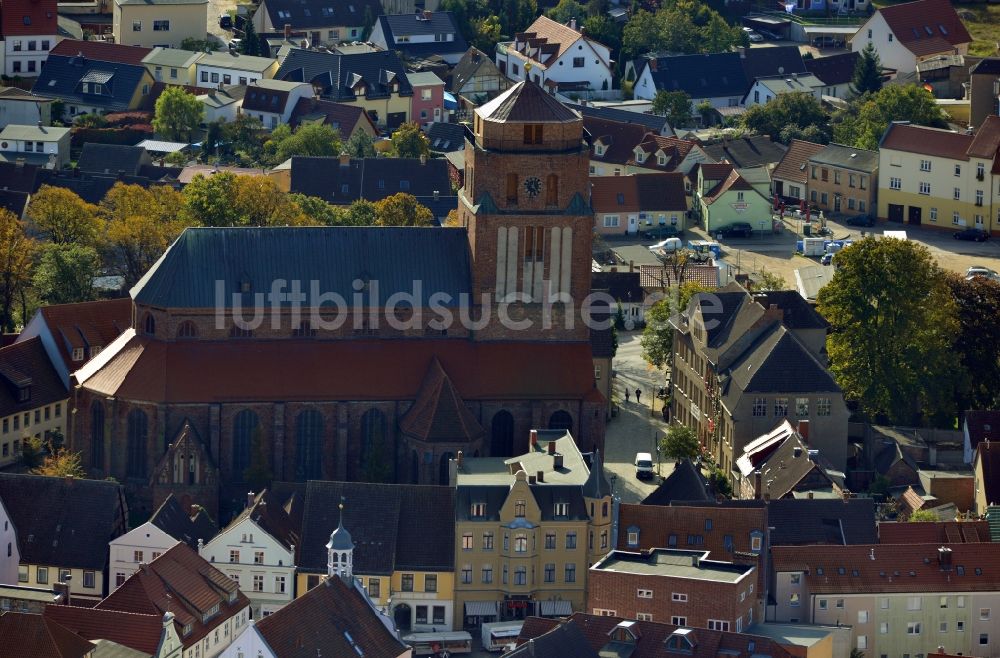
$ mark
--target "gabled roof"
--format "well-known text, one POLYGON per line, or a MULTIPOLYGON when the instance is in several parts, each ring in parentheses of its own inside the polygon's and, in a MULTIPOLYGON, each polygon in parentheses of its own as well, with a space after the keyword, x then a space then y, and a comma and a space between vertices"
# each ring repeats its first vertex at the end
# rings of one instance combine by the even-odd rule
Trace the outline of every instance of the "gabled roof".
POLYGON ((464 150, 465 146, 465 125, 446 122, 433 122, 427 130, 427 137, 432 151, 443 153, 464 150))
POLYGON ((323 52, 292 48, 274 75, 274 79, 301 82, 308 82, 320 88, 321 94, 335 101, 351 102, 356 98, 355 91, 359 85, 364 84, 366 98, 387 98, 393 93, 403 96, 412 96, 412 88, 407 78, 405 68, 395 51, 386 51, 346 54, 323 52), (398 86, 398 92, 391 91, 398 86))
POLYGON ((23 218, 30 199, 30 193, 6 189, 0 189, 0 207, 9 211, 19 218, 23 218))
POLYGON ((106 144, 85 142, 77 164, 78 169, 83 172, 118 174, 121 170, 130 175, 138 175, 140 166, 151 163, 151 158, 143 147, 126 145, 106 144))
POLYGON ((856 170, 872 174, 879 167, 879 156, 877 151, 871 151, 838 144, 832 143, 825 145, 823 149, 813 155, 809 159, 809 163, 822 164, 856 170))
POLYGON ((983 441, 978 446, 976 458, 976 462, 982 470, 982 477, 981 482, 977 482, 977 486, 981 487, 988 506, 1000 504, 1000 441, 983 441))
POLYGON ((162 614, 141 614, 112 610, 107 610, 67 605, 48 604, 45 608, 43 616, 63 626, 82 638, 94 641, 107 640, 149 655, 156 655, 163 631, 162 614))
POLYGON ((525 621, 518 639, 525 638, 515 650, 503 654, 508 658, 563 658, 568 655, 577 658, 599 658, 597 650, 591 646, 581 629, 581 625, 572 619, 561 624, 558 620, 532 617, 525 621))
POLYGON ((353 566, 355 574, 372 575, 389 575, 395 570, 452 571, 454 567, 454 492, 451 487, 437 486, 351 482, 309 481, 306 487, 299 566, 310 573, 325 573, 327 568, 327 552, 325 546, 341 519, 339 504, 344 498, 343 525, 351 534, 356 544, 353 566))
POLYGON ((947 130, 893 121, 889 125, 880 142, 880 149, 890 149, 966 161, 968 160, 968 151, 974 140, 973 135, 961 134, 947 130))
POLYGON ((809 158, 823 150, 825 145, 818 144, 797 139, 793 139, 790 143, 786 152, 778 164, 772 172, 772 179, 777 179, 804 184, 808 182, 808 162, 809 158))
POLYGON ((515 42, 530 42, 536 47, 547 46, 551 48, 539 48, 545 55, 534 57, 535 61, 548 65, 552 63, 566 52, 580 39, 585 37, 580 32, 568 26, 541 15, 521 33, 515 34, 515 42))
POLYGON ((261 4, 267 12, 271 23, 276 30, 281 30, 287 23, 292 26, 293 31, 327 27, 360 27, 383 12, 379 0, 351 0, 347 2, 339 2, 332 0, 267 0, 261 4))
POLYGON ((243 521, 248 519, 279 542, 287 550, 299 544, 299 533, 293 526, 290 519, 278 499, 265 489, 254 498, 253 504, 247 507, 229 523, 225 530, 235 527, 243 521))
POLYGON ((532 81, 521 81, 496 98, 475 110, 482 120, 500 122, 565 123, 580 120, 580 116, 557 100, 532 81))
POLYGON ((32 194, 37 191, 50 171, 33 164, 18 164, 14 162, 0 162, 0 180, 4 181, 3 186, 9 190, 17 191, 32 194))
POLYGON ((475 77, 482 76, 496 77, 501 90, 506 79, 489 56, 474 47, 470 47, 452 70, 450 75, 449 92, 459 93, 466 84, 475 77))
POLYGON ((346 142, 359 122, 367 122, 372 128, 373 133, 378 134, 377 130, 363 107, 355 104, 339 103, 313 98, 300 98, 292 112, 289 122, 290 126, 294 129, 301 123, 320 121, 340 132, 342 140, 346 142))
POLYGON ((1000 147, 1000 117, 994 114, 987 117, 977 131, 968 151, 969 156, 991 159, 997 158, 1000 147))
POLYGON ((639 303, 643 298, 643 292, 640 282, 640 274, 636 272, 594 272, 591 277, 591 291, 606 291, 614 300, 629 301, 639 303))
POLYGON ((58 32, 57 0, 6 0, 3 4, 3 10, 0 14, 0 33, 6 38, 21 36, 56 36, 58 32))
POLYGON ((258 621, 254 628, 259 633, 274 656, 289 657, 337 656, 346 657, 357 655, 366 658, 397 658, 407 649, 389 629, 391 622, 376 610, 358 584, 334 577, 311 589, 276 612, 258 621))
POLYGON ((671 136, 667 137, 648 132, 638 146, 647 156, 644 163, 634 159, 628 163, 647 168, 658 169, 662 171, 674 171, 688 155, 693 150, 700 147, 696 142, 671 136), (654 157, 660 150, 666 155, 666 161, 664 165, 659 164, 658 157, 654 157))
POLYGON ((634 150, 636 146, 643 142, 649 132, 647 128, 640 124, 631 124, 598 117, 584 115, 583 120, 585 130, 589 133, 591 146, 591 159, 603 162, 625 165, 634 159, 634 150), (603 151, 598 155, 596 148, 599 141, 603 151))
MULTIPOLYGON (((279 80, 265 80, 255 81, 248 86, 244 95, 242 109, 251 111, 275 113, 280 114, 284 112, 291 92, 304 83, 290 82, 279 80)), ((312 91, 310 87, 309 92, 310 97, 312 91)))
POLYGON ((878 10, 897 39, 916 56, 920 57, 945 52, 952 52, 955 46, 971 43, 972 38, 951 2, 947 0, 917 0, 913 2, 884 7, 878 10))
POLYGON ((642 505, 668 506, 675 500, 712 502, 714 498, 709 491, 709 484, 698 468, 688 459, 683 459, 676 463, 673 471, 660 485, 641 502, 642 505))
POLYGON ((770 539, 771 546, 801 546, 810 544, 839 545, 870 544, 878 541, 874 499, 869 498, 831 499, 787 499, 771 500, 768 504, 768 522, 772 527, 770 539))
MULTIPOLYGON (((615 351, 613 327, 610 323, 609 326, 603 329, 595 328, 590 328, 590 341, 593 359, 605 358, 609 359, 613 358, 615 351)), ((592 310, 592 317, 595 315, 592 310)))
POLYGON ((749 83, 758 78, 769 76, 788 76, 792 74, 802 74, 807 72, 807 68, 797 45, 762 48, 746 48, 739 50, 740 60, 748 82, 749 83))
POLYGON ((769 76, 762 76, 755 79, 755 82, 762 85, 776 94, 793 93, 810 93, 814 90, 822 86, 822 82, 815 76, 807 73, 790 76, 785 75, 769 76))
POLYGON ((780 161, 787 151, 787 147, 773 140, 767 135, 754 135, 728 139, 724 139, 713 144, 703 144, 702 148, 709 157, 718 162, 726 161, 739 168, 755 167, 774 164, 780 161))
POLYGON ((191 647, 250 604, 233 580, 210 564, 184 543, 178 543, 148 564, 144 564, 117 589, 94 607, 100 610, 111 610, 161 616, 169 612, 173 614, 176 629, 185 648, 191 647), (204 621, 204 617, 217 606, 218 613, 204 621), (183 630, 187 624, 193 628, 186 636, 183 630))
POLYGON ((400 51, 410 57, 418 57, 430 55, 465 52, 469 46, 457 26, 453 14, 449 11, 419 11, 403 14, 379 15, 378 20, 388 49, 400 51), (424 42, 420 41, 414 42, 409 40, 399 41, 399 36, 435 36, 433 40, 424 42), (452 39, 443 38, 446 35, 451 35, 452 39), (442 36, 442 40, 437 40, 438 35, 442 36))
POLYGON ((101 61, 73 56, 62 56, 55 54, 58 46, 50 54, 32 89, 34 94, 62 100, 68 103, 79 103, 102 108, 108 111, 122 111, 130 109, 130 103, 138 87, 149 74, 142 64, 128 64, 111 61, 101 61), (87 77, 105 81, 100 85, 111 94, 84 93, 81 83, 87 77))
POLYGON ((232 50, 218 52, 206 53, 195 63, 199 67, 205 66, 263 73, 274 65, 275 60, 267 57, 244 55, 232 50))
POLYGON ((591 204, 595 213, 637 213, 640 209, 637 187, 633 176, 601 176, 591 178, 591 204))
POLYGON ((737 169, 733 168, 726 177, 706 193, 702 195, 702 199, 706 204, 710 205, 716 201, 729 191, 749 191, 754 189, 746 179, 741 175, 737 169))
POLYGON ((189 515, 171 492, 151 517, 150 522, 174 538, 187 544, 193 548, 197 547, 199 538, 206 544, 218 533, 215 523, 204 509, 200 507, 195 515, 189 515))
POLYGON ((16 140, 27 140, 49 142, 58 142, 70 132, 71 128, 37 125, 7 124, 0 132, 0 139, 15 141, 16 140))
POLYGON ((789 290, 785 291, 770 291, 753 294, 753 299, 766 308, 775 304, 782 312, 783 316, 782 320, 786 327, 793 330, 798 329, 825 329, 830 325, 816 310, 814 306, 808 303, 797 291, 789 290))
MULTIPOLYGON (((812 354, 784 325, 778 324, 766 332, 731 365, 731 383, 743 393, 769 393, 773 392, 802 393, 826 392, 839 393, 840 389, 829 372, 812 354)), ((733 395, 731 388, 724 395, 733 395)))
MULTIPOLYGON (((767 494, 773 499, 786 497, 794 491, 813 488, 832 489, 833 483, 813 459, 808 449, 798 432, 792 431, 779 441, 764 455, 763 460, 755 466, 761 473, 761 494, 767 494), (815 470, 819 475, 813 475, 815 470), (802 485, 805 480, 807 485, 802 485)), ((754 474, 750 473, 748 477, 755 478, 754 474)), ((784 424, 790 427, 787 420, 784 424)))
MULTIPOLYGON (((656 289, 673 285, 673 273, 671 268, 658 265, 638 265, 642 289, 656 289)), ((696 282, 701 286, 711 289, 719 288, 719 267, 715 265, 692 263, 688 263, 684 270, 684 280, 696 282)))
POLYGON ((7 416, 14 413, 38 408, 68 399, 68 390, 49 358, 41 339, 36 337, 0 348, 0 416, 7 416), (20 397, 20 388, 28 388, 28 398, 24 401, 20 397))
MULTIPOLYGON (((400 192, 405 192, 418 197, 448 197, 452 194, 447 161, 441 158, 432 158, 424 161, 414 158, 368 158, 345 161, 332 157, 292 156, 291 161, 290 191, 319 197, 334 205, 348 205, 359 199, 375 202, 400 192)), ((389 237, 387 233, 381 231, 370 234, 366 239, 389 237)), ((448 236, 445 240, 453 249, 456 237, 448 236)))
POLYGON ((976 74, 993 75, 1000 74, 1000 57, 988 57, 981 60, 971 68, 971 73, 976 74))
POLYGON ((684 184, 684 174, 677 172, 638 173, 632 176, 635 180, 640 209, 651 210, 670 210, 687 211, 687 197, 684 184))
POLYGON ((646 64, 657 90, 670 91, 686 91, 692 98, 735 97, 742 97, 747 90, 748 82, 739 54, 734 52, 686 55, 664 57, 648 60, 646 64))
POLYGON ((101 571, 108 561, 108 542, 124 533, 126 524, 124 494, 122 487, 115 482, 7 473, 0 473, 0 498, 10 517, 17 534, 18 549, 23 563, 94 570, 101 571))
POLYGON ((433 358, 420 391, 413 405, 399 421, 400 430, 409 436, 424 441, 461 442, 470 442, 481 438, 485 433, 482 427, 467 407, 437 358, 433 358))
POLYGON ((118 44, 103 41, 87 40, 64 39, 51 49, 50 55, 70 57, 75 57, 82 54, 84 59, 105 62, 126 64, 138 66, 142 64, 144 58, 152 52, 151 48, 118 44))
POLYGON ((4 646, 21 658, 87 658, 94 649, 94 645, 52 620, 41 615, 10 611, 0 612, 0 646, 4 646))
POLYGON ((157 46, 147 55, 142 60, 143 64, 188 68, 200 59, 205 53, 166 47, 157 46))
POLYGON ((853 78, 857 63, 860 59, 860 52, 853 51, 834 55, 803 60, 806 69, 820 80, 827 86, 833 86, 850 83, 853 78))
POLYGON ((971 449, 975 450, 976 446, 985 439, 1000 440, 1000 410, 969 410, 964 413, 964 429, 968 431, 971 449))
POLYGON ((93 349, 106 347, 125 330, 131 326, 132 302, 128 297, 110 300, 43 306, 36 312, 41 316, 52 335, 67 372, 72 373, 94 354, 93 349), (84 359, 80 361, 73 361, 73 349, 83 349, 84 359))
POLYGON ((1000 543, 976 543, 942 544, 938 543, 899 545, 864 544, 849 546, 773 546, 772 554, 775 572, 802 571, 811 594, 851 593, 964 592, 997 591, 1000 587, 1000 543), (950 566, 939 562, 942 548, 949 549, 950 566))
POLYGON ((654 132, 658 134, 665 132, 671 132, 668 120, 662 116, 644 112, 633 111, 606 106, 582 105, 568 102, 567 106, 581 114, 584 118, 586 128, 590 130, 587 120, 592 119, 608 122, 638 125, 644 128, 644 132, 654 132))

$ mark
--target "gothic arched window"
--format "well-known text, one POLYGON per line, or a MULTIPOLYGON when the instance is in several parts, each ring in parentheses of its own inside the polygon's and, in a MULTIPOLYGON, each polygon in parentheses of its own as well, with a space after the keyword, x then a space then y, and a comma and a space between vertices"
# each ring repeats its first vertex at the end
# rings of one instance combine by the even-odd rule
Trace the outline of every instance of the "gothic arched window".
POLYGON ((127 420, 127 463, 126 474, 130 477, 146 477, 146 456, 148 436, 148 415, 140 409, 133 409, 129 414, 127 420))
POLYGON ((232 454, 232 476, 237 481, 242 481, 244 471, 249 467, 251 459, 251 449, 253 436, 259 426, 259 419, 256 413, 250 410, 243 410, 236 415, 233 421, 232 454))
POLYGON ((298 413, 296 420, 296 462, 295 478, 299 481, 322 479, 323 475, 322 463, 323 457, 323 434, 324 424, 322 415, 318 410, 308 409, 298 413))
POLYGON ((91 406, 91 467, 100 469, 104 469, 104 460, 105 412, 103 403, 99 400, 94 400, 91 406))

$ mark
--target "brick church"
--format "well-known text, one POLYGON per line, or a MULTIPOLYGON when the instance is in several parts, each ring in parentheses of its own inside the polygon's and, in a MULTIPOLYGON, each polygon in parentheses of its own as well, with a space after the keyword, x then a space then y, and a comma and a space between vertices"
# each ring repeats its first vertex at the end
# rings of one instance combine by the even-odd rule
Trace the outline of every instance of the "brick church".
POLYGON ((604 447, 604 400, 595 385, 585 306, 590 289, 592 220, 588 182, 588 157, 581 118, 531 82, 521 82, 477 111, 467 136, 465 186, 459 193, 460 228, 323 227, 319 228, 194 228, 186 230, 133 289, 132 327, 76 373, 69 440, 94 476, 112 476, 128 486, 137 508, 150 510, 171 492, 187 504, 199 503, 215 515, 239 507, 252 481, 325 479, 447 484, 449 462, 456 454, 506 456, 527 452, 530 428, 569 429, 584 451, 604 447))

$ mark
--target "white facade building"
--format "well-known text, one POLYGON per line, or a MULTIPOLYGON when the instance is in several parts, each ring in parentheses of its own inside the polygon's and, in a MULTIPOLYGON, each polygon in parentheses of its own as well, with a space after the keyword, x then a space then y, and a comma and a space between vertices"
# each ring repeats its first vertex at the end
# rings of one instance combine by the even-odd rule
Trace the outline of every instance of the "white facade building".
POLYGON ((138 570, 141 564, 145 564, 154 560, 179 542, 150 521, 111 541, 109 545, 109 593, 121 586, 125 580, 138 570))
POLYGON ((16 531, 13 523, 2 501, 0 501, 0 583, 9 584, 17 584, 18 568, 20 560, 20 553, 18 547, 16 531))
POLYGON ((278 60, 262 57, 239 55, 235 53, 210 53, 202 57, 195 65, 196 77, 195 86, 205 87, 223 85, 247 85, 259 80, 272 77, 279 66, 278 60))
POLYGON ((919 0, 912 2, 882 8, 876 11, 849 40, 852 51, 861 52, 870 42, 878 52, 880 63, 884 69, 893 69, 899 74, 914 73, 920 61, 942 55, 966 55, 972 38, 951 3, 946 0, 919 0))
POLYGON ((610 51, 607 46, 588 38, 576 29, 575 25, 563 25, 542 15, 521 34, 522 39, 497 45, 496 62, 499 69, 511 80, 517 82, 528 78, 550 91, 559 87, 564 91, 611 91, 612 80, 610 51))

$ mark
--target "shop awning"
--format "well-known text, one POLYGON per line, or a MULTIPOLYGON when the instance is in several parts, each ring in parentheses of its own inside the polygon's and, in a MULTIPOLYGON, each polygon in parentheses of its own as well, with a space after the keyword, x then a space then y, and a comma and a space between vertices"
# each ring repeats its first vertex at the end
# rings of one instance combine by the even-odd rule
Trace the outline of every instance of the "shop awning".
POLYGON ((548 601, 539 601, 540 605, 540 612, 541 616, 569 616, 573 614, 571 602, 566 600, 548 601))
POLYGON ((498 616, 498 605, 496 601, 469 601, 465 603, 465 616, 477 616, 481 617, 498 616))

